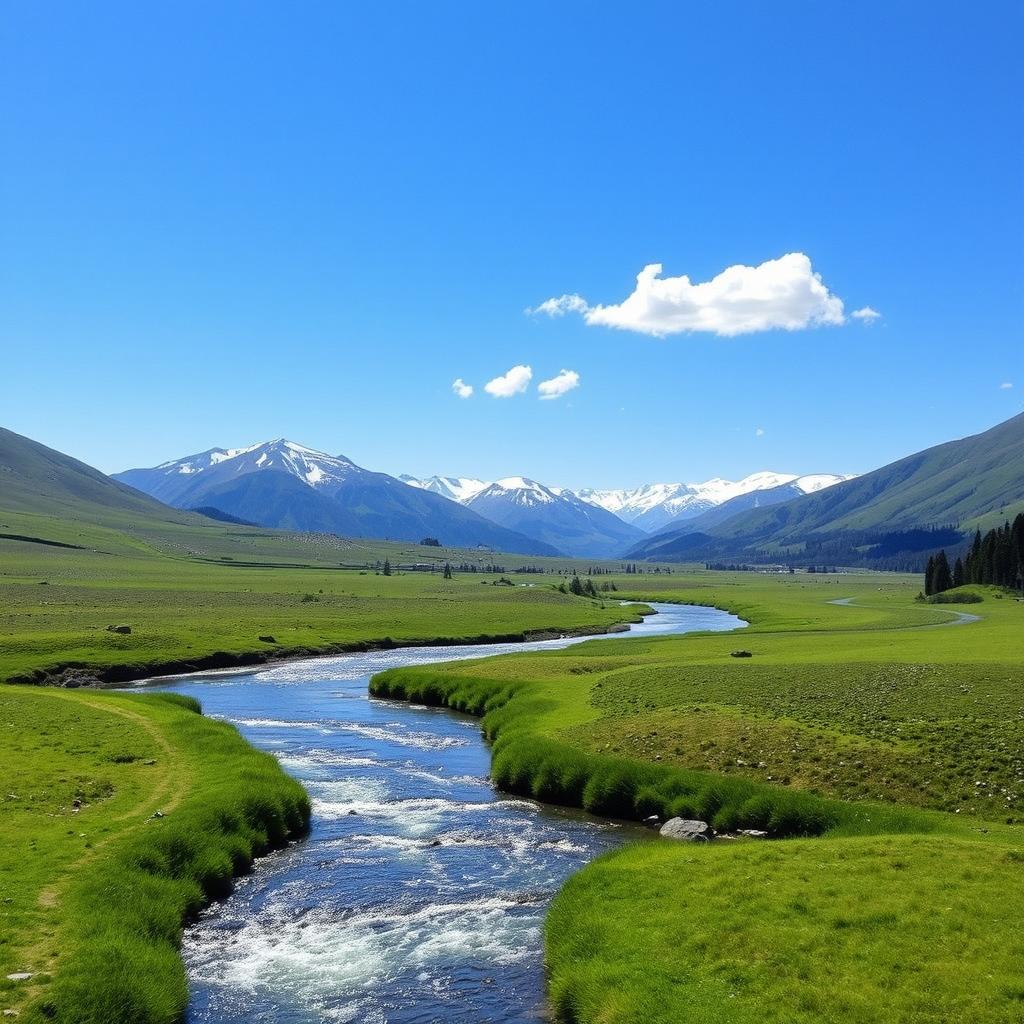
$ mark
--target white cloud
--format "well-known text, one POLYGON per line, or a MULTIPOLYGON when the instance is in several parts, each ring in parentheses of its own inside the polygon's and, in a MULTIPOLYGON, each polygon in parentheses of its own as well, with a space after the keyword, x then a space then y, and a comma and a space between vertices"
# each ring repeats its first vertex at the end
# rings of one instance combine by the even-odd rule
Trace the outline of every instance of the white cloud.
POLYGON ((762 427, 755 428, 755 437, 761 437, 765 435, 765 431, 762 427))
POLYGON ((468 399, 474 394, 474 387, 465 383, 462 378, 456 378, 453 382, 451 387, 454 394, 461 399, 468 399))
POLYGON ((556 399, 579 386, 580 376, 578 372, 571 370, 563 369, 553 378, 540 382, 538 388, 541 400, 549 400, 556 399))
POLYGON ((531 314, 543 314, 553 317, 559 317, 564 315, 568 312, 577 312, 585 315, 589 311, 589 306, 583 298, 576 294, 567 294, 556 298, 551 298, 532 308, 527 308, 526 313, 531 314))
POLYGON ((484 386, 484 390, 496 398, 507 398, 525 392, 532 378, 532 369, 527 365, 516 365, 507 371, 504 375, 497 377, 490 381, 484 386))
POLYGON ((579 295, 571 294, 547 300, 530 311, 558 317, 568 312, 579 312, 587 324, 606 326, 656 336, 690 332, 706 332, 724 337, 775 329, 794 330, 825 325, 840 325, 846 322, 842 300, 830 292, 804 253, 791 253, 753 267, 738 265, 728 267, 708 282, 693 284, 687 276, 663 278, 661 264, 649 264, 640 272, 634 292, 618 305, 591 305, 579 295))
POLYGON ((1013 383, 1008 381, 1003 381, 999 386, 999 390, 1009 390, 1013 388, 1013 383))
POLYGON ((879 319, 881 319, 881 314, 868 305, 850 313, 851 317, 859 320, 869 326, 879 319))

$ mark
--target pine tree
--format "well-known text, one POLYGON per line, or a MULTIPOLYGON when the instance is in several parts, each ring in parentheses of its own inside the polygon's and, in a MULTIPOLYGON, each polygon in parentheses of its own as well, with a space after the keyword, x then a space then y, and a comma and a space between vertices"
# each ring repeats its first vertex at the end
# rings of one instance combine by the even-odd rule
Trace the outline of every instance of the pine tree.
POLYGON ((442 578, 448 580, 452 579, 453 574, 452 573, 451 565, 446 561, 442 578))
POLYGON ((391 576, 392 574, 391 565, 389 559, 385 557, 382 573, 385 576, 391 576))
POLYGON ((964 585, 965 581, 965 575, 963 562, 961 558, 957 557, 954 565, 953 574, 953 587, 960 587, 964 585))
POLYGON ((925 584, 924 591, 926 596, 930 596, 935 592, 934 588, 935 570, 935 560, 934 556, 930 556, 928 560, 925 575, 925 584))
POLYGON ((569 592, 577 596, 583 596, 584 590, 581 582, 578 576, 574 573, 569 585, 569 592))
POLYGON ((941 593, 952 588, 953 584, 953 579, 946 554, 943 550, 935 557, 933 587, 935 593, 941 593))

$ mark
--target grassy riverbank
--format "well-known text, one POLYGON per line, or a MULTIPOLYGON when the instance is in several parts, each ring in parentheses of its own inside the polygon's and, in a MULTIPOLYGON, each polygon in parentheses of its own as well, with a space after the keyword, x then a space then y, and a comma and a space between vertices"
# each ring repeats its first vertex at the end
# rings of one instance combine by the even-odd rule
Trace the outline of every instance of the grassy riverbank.
POLYGON ((658 842, 620 851, 586 868, 565 889, 552 908, 547 941, 553 1000, 562 1020, 577 1022, 820 1020, 868 1021, 1019 1020, 1024 992, 1012 979, 1024 956, 1016 922, 1024 908, 1024 710, 1018 646, 1024 606, 991 590, 968 609, 982 620, 954 626, 955 608, 915 603, 919 579, 890 576, 788 576, 700 573, 685 579, 646 579, 635 596, 725 606, 751 621, 741 633, 641 640, 597 641, 570 650, 383 673, 371 684, 376 694, 449 705, 484 715, 484 730, 494 742, 493 778, 503 788, 616 816, 680 815, 706 818, 722 829, 762 828, 777 836, 818 836, 775 844, 724 840, 705 849, 658 842), (737 647, 751 651, 750 659, 729 657, 737 647))
POLYGON ((144 1024, 179 1020, 187 999, 186 975, 178 953, 182 924, 208 900, 228 893, 234 876, 247 870, 254 857, 303 833, 308 824, 309 804, 302 787, 287 776, 273 757, 256 751, 229 725, 204 718, 189 700, 168 695, 139 695, 12 687, 0 689, 0 777, 5 779, 0 808, 0 1007, 20 1011, 19 1020, 90 1024, 144 1024), (29 973, 28 979, 10 980, 8 974, 29 973))

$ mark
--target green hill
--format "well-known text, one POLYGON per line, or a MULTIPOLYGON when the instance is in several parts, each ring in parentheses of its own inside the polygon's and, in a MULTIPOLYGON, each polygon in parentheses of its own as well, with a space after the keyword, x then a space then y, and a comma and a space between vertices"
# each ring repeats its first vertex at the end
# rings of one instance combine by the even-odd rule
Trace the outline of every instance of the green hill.
POLYGON ((195 516, 172 509, 128 486, 115 481, 90 466, 7 429, 0 428, 0 510, 29 514, 59 515, 73 519, 84 519, 102 525, 122 525, 127 518, 142 516, 175 523, 200 522, 195 516))
POLYGON ((952 544, 949 527, 962 534, 993 525, 1024 510, 1024 417, 1023 413, 980 434, 933 447, 856 478, 815 493, 769 507, 742 512, 697 534, 687 526, 650 538, 627 553, 632 558, 686 559, 727 555, 733 557, 778 556, 809 557, 818 553, 830 561, 879 563, 952 544), (930 530, 943 531, 932 539, 930 530))

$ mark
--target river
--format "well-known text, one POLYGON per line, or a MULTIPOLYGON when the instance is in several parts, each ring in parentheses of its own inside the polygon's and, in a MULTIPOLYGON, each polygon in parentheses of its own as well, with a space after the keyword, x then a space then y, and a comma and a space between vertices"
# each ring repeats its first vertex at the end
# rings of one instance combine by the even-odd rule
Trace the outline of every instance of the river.
MULTIPOLYGON (((197 696, 208 715, 232 721, 255 746, 270 751, 312 794, 313 814, 310 837, 261 860, 228 900, 211 906, 186 932, 183 951, 190 981, 189 1024, 311 1024, 317 1022, 428 1024, 435 1022, 537 1022, 546 1020, 541 933, 546 907, 567 877, 597 855, 645 833, 638 828, 501 795, 488 782, 489 754, 476 719, 442 710, 369 698, 369 676, 386 668, 565 647, 587 638, 567 638, 530 643, 401 649, 299 661, 242 673, 198 675, 160 684, 160 688, 197 696)), ((629 637, 731 630, 746 624, 726 612, 704 607, 654 604, 658 614, 631 628, 629 637)))

